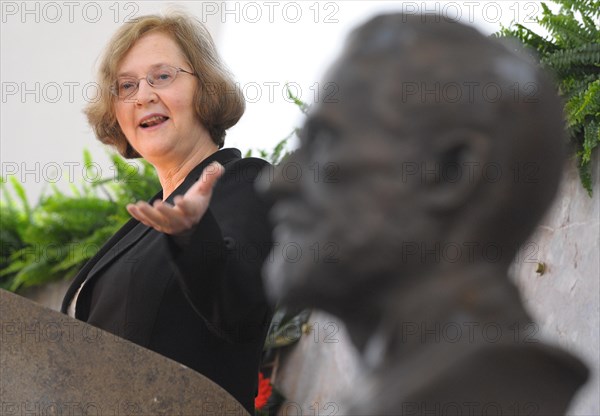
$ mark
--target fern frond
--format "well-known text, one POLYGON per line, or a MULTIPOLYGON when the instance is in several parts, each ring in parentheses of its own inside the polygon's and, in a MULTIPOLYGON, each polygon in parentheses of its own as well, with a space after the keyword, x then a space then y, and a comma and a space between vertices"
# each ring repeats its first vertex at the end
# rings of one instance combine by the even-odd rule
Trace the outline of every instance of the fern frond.
POLYGON ((549 31, 550 37, 543 38, 524 26, 514 23, 508 28, 502 28, 498 35, 516 37, 525 45, 535 48, 540 55, 540 64, 556 75, 559 94, 565 98, 566 126, 578 160, 581 182, 590 195, 592 187, 590 163, 592 151, 598 147, 598 127, 600 120, 600 0, 552 0, 560 6, 560 13, 554 14, 546 4, 541 2, 542 16, 537 19, 538 23, 549 31))
POLYGON ((584 74, 590 74, 595 73, 600 74, 600 44, 596 43, 589 43, 573 49, 567 49, 559 50, 542 58, 541 62, 543 66, 550 68, 560 74, 565 74, 576 72, 584 74))
POLYGON ((579 12, 583 16, 588 16, 591 18, 596 17, 600 17, 600 0, 555 0, 555 2, 561 6, 561 11, 566 11, 579 12))
POLYGON ((587 192, 590 197, 592 196, 592 176, 591 167, 589 163, 581 163, 581 157, 578 153, 578 158, 579 162, 578 165, 579 174, 582 185, 587 192))
POLYGON ((565 105, 567 117, 568 126, 572 128, 577 125, 581 125, 585 127, 586 123, 596 123, 600 122, 600 80, 596 80, 588 85, 586 89, 578 94, 571 97, 565 105))
POLYGON ((550 32, 556 41, 557 45, 566 48, 574 48, 593 41, 581 25, 574 19, 569 19, 569 16, 562 15, 560 16, 553 16, 547 16, 539 20, 540 25, 550 32))
POLYGON ((581 165, 587 164, 591 162, 591 158, 592 152, 600 143, 600 123, 593 121, 585 126, 584 130, 584 134, 583 151, 581 155, 581 165))
POLYGON ((47 261, 42 257, 39 262, 32 262, 28 264, 15 275, 9 289, 13 292, 21 289, 38 285, 52 280, 56 280, 57 276, 51 273, 50 269, 51 269, 47 261))
POLYGON ((5 203, 8 207, 13 208, 15 208, 15 204, 13 199, 7 186, 7 179, 2 176, 0 176, 0 189, 1 193, 0 204, 5 203))
POLYGON ((31 214, 31 210, 26 193, 24 188, 13 175, 10 178, 11 183, 16 194, 21 203, 23 211, 28 218, 31 214))

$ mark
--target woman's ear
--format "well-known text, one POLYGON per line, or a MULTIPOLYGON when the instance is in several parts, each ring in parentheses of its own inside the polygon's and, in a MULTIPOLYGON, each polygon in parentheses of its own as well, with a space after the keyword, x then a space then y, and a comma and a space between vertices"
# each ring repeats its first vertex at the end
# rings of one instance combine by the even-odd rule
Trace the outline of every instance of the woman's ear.
POLYGON ((427 210, 441 212, 453 210, 467 204, 476 190, 486 184, 484 172, 490 160, 491 144, 491 137, 485 133, 468 129, 457 129, 435 138, 431 143, 425 169, 422 186, 423 208, 427 210))

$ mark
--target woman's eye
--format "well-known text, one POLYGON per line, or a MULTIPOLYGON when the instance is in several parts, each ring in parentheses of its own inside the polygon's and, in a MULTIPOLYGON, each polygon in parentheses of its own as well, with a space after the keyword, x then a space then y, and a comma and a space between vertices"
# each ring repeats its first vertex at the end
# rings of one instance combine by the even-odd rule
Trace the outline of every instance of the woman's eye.
POLYGON ((135 88, 135 83, 131 81, 124 81, 119 84, 119 89, 124 91, 129 90, 133 88, 135 88))
POLYGON ((171 77, 172 76, 168 73, 159 73, 157 77, 155 78, 158 80, 164 81, 170 79, 171 77))

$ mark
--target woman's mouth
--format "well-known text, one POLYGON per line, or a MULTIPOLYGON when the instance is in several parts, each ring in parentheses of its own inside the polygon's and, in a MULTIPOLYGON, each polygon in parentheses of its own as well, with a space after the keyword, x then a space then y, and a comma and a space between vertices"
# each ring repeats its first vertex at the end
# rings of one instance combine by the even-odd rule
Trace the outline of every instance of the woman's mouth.
POLYGON ((169 117, 156 115, 158 116, 154 116, 145 119, 138 125, 142 128, 146 129, 157 126, 164 123, 165 122, 169 119, 169 117))

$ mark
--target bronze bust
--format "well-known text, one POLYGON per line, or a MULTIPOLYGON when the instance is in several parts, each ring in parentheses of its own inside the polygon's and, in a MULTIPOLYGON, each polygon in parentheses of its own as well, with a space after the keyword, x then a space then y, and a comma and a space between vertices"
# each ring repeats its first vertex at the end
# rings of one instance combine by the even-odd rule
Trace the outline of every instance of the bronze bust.
POLYGON ((313 106, 303 129, 300 148, 280 166, 267 194, 275 201, 272 211, 276 242, 298 245, 302 254, 293 260, 275 255, 265 265, 266 288, 272 297, 288 305, 318 307, 343 319, 368 371, 365 382, 348 394, 342 414, 564 414, 574 394, 587 378, 587 369, 578 359, 559 349, 543 343, 533 335, 534 324, 507 272, 518 248, 532 232, 556 194, 565 155, 563 109, 551 80, 523 55, 467 26, 428 15, 414 16, 392 14, 375 17, 353 32, 342 55, 328 72, 320 101, 313 106), (300 170, 302 176, 284 174, 291 163, 300 170), (529 174, 515 176, 516 169, 529 174))

